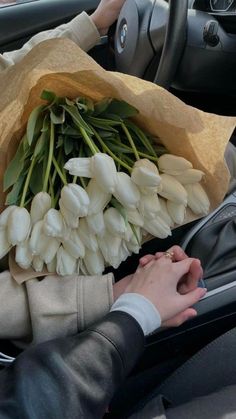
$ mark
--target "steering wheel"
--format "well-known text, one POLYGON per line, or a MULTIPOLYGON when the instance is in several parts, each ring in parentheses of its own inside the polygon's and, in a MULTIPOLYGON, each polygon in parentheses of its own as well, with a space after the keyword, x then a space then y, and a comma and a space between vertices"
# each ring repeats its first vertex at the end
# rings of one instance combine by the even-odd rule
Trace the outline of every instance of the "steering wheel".
POLYGON ((155 75, 153 80, 155 83, 168 89, 174 78, 183 52, 187 36, 187 28, 188 0, 169 0, 169 4, 164 0, 126 0, 121 12, 118 20, 115 38, 115 49, 116 67, 118 71, 128 74, 134 75, 138 77, 145 78, 145 72, 151 62, 155 65, 155 75))

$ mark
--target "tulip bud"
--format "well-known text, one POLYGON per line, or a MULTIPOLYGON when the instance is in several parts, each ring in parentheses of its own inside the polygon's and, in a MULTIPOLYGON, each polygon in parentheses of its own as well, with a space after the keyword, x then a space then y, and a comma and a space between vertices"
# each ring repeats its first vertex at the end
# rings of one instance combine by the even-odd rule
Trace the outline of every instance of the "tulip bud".
POLYGON ((115 268, 119 266, 120 262, 119 251, 120 253, 120 248, 122 240, 120 237, 112 235, 107 231, 103 237, 102 238, 98 237, 98 239, 99 247, 102 253, 104 258, 107 263, 115 268))
POLYGON ((127 249, 131 252, 137 254, 139 253, 141 247, 142 237, 141 228, 134 226, 133 225, 132 229, 128 223, 127 233, 128 231, 130 232, 125 234, 127 235, 125 237, 127 249))
POLYGON ((174 223, 179 224, 183 224, 185 218, 186 212, 186 207, 182 204, 177 204, 173 202, 169 201, 167 201, 167 208, 170 215, 174 222, 174 223))
POLYGON ((140 194, 138 189, 137 187, 132 180, 127 174, 123 172, 119 172, 117 175, 117 184, 115 190, 113 194, 118 201, 126 208, 133 209, 137 208, 139 203, 140 198, 140 194))
POLYGON ((84 263, 89 274, 92 275, 102 275, 103 271, 104 271, 105 267, 104 259, 100 250, 95 251, 97 252, 92 252, 91 250, 87 249, 86 252, 84 259, 84 263))
POLYGON ((159 198, 160 207, 161 207, 159 214, 158 214, 168 226, 172 227, 174 226, 174 222, 171 217, 169 213, 168 212, 167 205, 167 201, 165 199, 161 198, 159 198))
POLYGON ((126 225, 125 221, 123 217, 118 211, 116 208, 110 207, 104 213, 104 219, 105 225, 108 231, 112 234, 122 237, 124 237, 127 228, 126 225))
POLYGON ((51 262, 47 264, 47 269, 49 273, 56 273, 57 260, 56 256, 51 262))
POLYGON ((141 159, 137 161, 136 161, 133 168, 131 176, 132 179, 135 184, 142 187, 156 187, 161 183, 161 179, 159 175, 159 172, 156 165, 152 162, 147 159, 141 159))
POLYGON ((203 176, 204 176, 204 172, 201 171, 196 169, 189 169, 187 170, 182 172, 177 176, 175 176, 176 180, 177 180, 183 185, 197 183, 201 181, 203 176))
POLYGON ((117 181, 117 172, 116 167, 114 161, 111 157, 106 154, 102 153, 96 153, 91 159, 92 163, 91 168, 92 166, 92 174, 94 178, 95 178, 101 189, 103 189, 105 192, 112 193, 114 192, 116 187, 117 181))
POLYGON ((85 254, 85 247, 79 236, 79 231, 77 230, 72 230, 69 237, 67 238, 68 239, 63 241, 63 246, 66 251, 72 256, 77 259, 80 258, 84 258, 85 254))
POLYGON ((31 265, 33 258, 33 256, 29 249, 28 241, 25 241, 25 242, 21 244, 16 246, 15 259, 16 263, 23 269, 29 269, 31 265))
POLYGON ((86 190, 87 193, 89 197, 90 202, 88 211, 88 215, 98 214, 99 212, 103 211, 111 199, 111 194, 104 190, 100 188, 99 184, 97 183, 96 179, 91 179, 88 184, 86 190))
POLYGON ((186 170, 191 169, 193 168, 192 163, 185 159, 185 158, 169 154, 163 154, 158 160, 158 166, 160 171, 167 174, 175 176, 186 170))
POLYGON ((9 215, 7 228, 8 234, 8 240, 13 246, 16 245, 20 244, 27 240, 29 236, 31 228, 31 220, 29 212, 24 208, 19 207, 15 207, 13 211, 11 211, 9 215))
POLYGON ((195 183, 197 184, 185 185, 185 186, 188 196, 188 205, 193 212, 197 215, 207 215, 210 209, 210 202, 206 193, 202 187, 199 183, 195 183))
POLYGON ((58 275, 64 276, 68 275, 72 275, 76 272, 77 266, 77 259, 72 256, 61 246, 58 250, 57 253, 57 262, 56 271, 58 275))
POLYGON ((70 211, 66 208, 65 208, 61 199, 60 198, 59 203, 60 211, 63 217, 65 222, 68 227, 73 229, 78 228, 79 224, 79 217, 75 215, 70 211))
POLYGON ((158 216, 151 220, 149 219, 145 219, 144 222, 144 228, 147 232, 156 237, 163 239, 169 236, 171 236, 171 231, 169 226, 163 221, 161 217, 158 216))
POLYGON ((64 220, 61 214, 58 210, 52 209, 50 209, 44 217, 43 222, 43 231, 46 236, 54 237, 59 238, 65 238, 66 230, 66 228, 64 220))
POLYGON ((165 198, 173 202, 180 204, 187 205, 187 194, 185 188, 172 176, 166 174, 162 174, 161 176, 162 180, 162 191, 158 194, 165 198))
POLYGON ((33 226, 37 221, 38 221, 42 220, 51 207, 51 198, 49 194, 45 192, 41 192, 34 196, 31 204, 31 208, 30 213, 33 226))
POLYGON ((88 212, 89 202, 89 198, 86 191, 80 186, 76 184, 70 184, 63 187, 61 193, 61 201, 62 205, 76 216, 81 217, 82 217, 86 216, 88 212))
POLYGON ((64 168, 69 171, 70 174, 74 176, 90 178, 92 177, 91 164, 91 158, 72 158, 65 164, 64 168))
POLYGON ((43 228, 43 220, 36 222, 32 229, 31 235, 29 241, 29 248, 33 256, 34 255, 39 255, 40 251, 40 248, 42 244, 43 228))
POLYGON ((34 270, 37 272, 42 272, 44 267, 44 261, 39 257, 41 256, 34 256, 33 259, 32 265, 34 270))
POLYGON ((154 195, 146 195, 141 196, 140 202, 139 205, 139 210, 142 216, 148 218, 155 218, 155 217, 160 210, 160 205, 158 196, 156 194, 154 195))
POLYGON ((95 234, 94 234, 89 230, 88 225, 86 219, 82 219, 81 218, 80 223, 78 230, 78 233, 81 240, 85 247, 95 252, 98 248, 98 243, 95 234))
POLYGON ((117 268, 118 268, 120 264, 124 261, 130 256, 131 256, 131 251, 128 249, 127 244, 124 240, 122 240, 121 245, 119 249, 119 259, 117 268))
POLYGON ((102 211, 97 214, 87 216, 86 219, 89 230, 96 235, 103 236, 103 235, 105 231, 105 226, 103 213, 102 211))
POLYGON ((51 263, 52 261, 55 257, 60 246, 61 242, 56 238, 44 236, 40 239, 44 241, 43 242, 40 251, 40 256, 43 261, 47 264, 51 263))
POLYGON ((11 244, 8 241, 7 235, 7 231, 5 230, 0 230, 0 259, 1 259, 8 254, 7 253, 10 251, 11 248, 11 244))
POLYGON ((7 226, 10 213, 16 208, 18 208, 14 205, 12 205, 7 207, 6 207, 2 213, 0 215, 0 230, 5 229, 7 226))
POLYGON ((132 224, 136 225, 140 227, 142 227, 144 223, 143 217, 142 216, 137 209, 132 209, 134 210, 128 209, 124 210, 126 211, 127 220, 132 224))
POLYGON ((153 195, 159 193, 162 189, 162 185, 160 182, 159 186, 153 187, 140 187, 139 185, 139 190, 142 195, 153 195))

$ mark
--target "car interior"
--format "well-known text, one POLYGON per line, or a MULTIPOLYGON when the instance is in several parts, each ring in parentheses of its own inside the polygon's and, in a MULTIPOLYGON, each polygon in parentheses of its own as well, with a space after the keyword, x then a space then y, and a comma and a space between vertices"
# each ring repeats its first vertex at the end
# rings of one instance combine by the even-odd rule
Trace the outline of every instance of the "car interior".
MULTIPOLYGON (((236 114, 235 106, 236 88, 235 78, 236 70, 236 0, 183 0, 179 1, 151 0, 127 0, 121 12, 117 23, 111 28, 107 37, 103 37, 100 43, 90 53, 95 60, 105 68, 133 75, 161 85, 186 103, 206 111, 228 116, 236 114)), ((236 248, 234 244, 236 236, 235 218, 236 210, 236 193, 232 191, 219 208, 205 218, 173 230, 172 237, 165 240, 154 240, 145 244, 142 249, 141 255, 162 249, 166 250, 173 244, 181 245, 189 256, 201 258, 204 269, 204 285, 209 291, 197 305, 198 316, 177 329, 160 330, 147 338, 146 351, 126 385, 116 397, 113 404, 114 417, 119 416, 119 399, 128 394, 130 404, 139 390, 142 395, 147 393, 187 359, 212 340, 236 325, 236 308, 235 304, 236 292, 236 248), (128 390, 134 377, 140 377, 139 388, 134 389, 135 396, 128 390), (152 379, 145 380, 145 374, 152 368, 152 379)), ((83 10, 90 13, 98 6, 99 0, 33 0, 15 4, 10 4, 0 8, 0 53, 20 48, 28 39, 38 32, 52 28, 69 21, 83 10)), ((138 261, 138 256, 134 255, 122 264, 115 274, 117 280, 132 272, 138 261)), ((11 356, 16 354, 16 348, 7 342, 3 343, 3 347, 11 356)), ((231 141, 236 142, 233 135, 231 141)))

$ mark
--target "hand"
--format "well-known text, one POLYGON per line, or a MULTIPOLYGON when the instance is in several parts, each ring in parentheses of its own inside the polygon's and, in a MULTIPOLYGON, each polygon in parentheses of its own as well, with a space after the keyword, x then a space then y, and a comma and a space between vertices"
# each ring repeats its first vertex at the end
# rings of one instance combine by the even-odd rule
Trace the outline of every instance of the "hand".
MULTIPOLYGON (((190 268, 188 274, 183 277, 179 283, 177 289, 179 293, 183 295, 197 288, 198 282, 203 276, 203 271, 200 260, 194 258, 190 268)), ((196 310, 192 308, 189 308, 167 321, 162 324, 163 327, 175 327, 179 326, 189 319, 196 316, 197 314, 196 310)), ((173 259, 176 261, 180 261, 188 258, 185 252, 178 246, 174 246, 167 251, 174 253, 173 259)), ((146 255, 140 259, 139 264, 140 267, 146 266, 150 261, 154 259, 158 259, 164 255, 164 252, 159 252, 154 255, 146 255)))
POLYGON ((134 275, 129 275, 120 280, 113 285, 113 294, 114 302, 124 293, 133 276, 134 275))
POLYGON ((120 11, 122 7, 125 2, 125 0, 101 0, 97 8, 93 14, 92 13, 91 17, 101 36, 106 35, 110 26, 116 21, 120 13, 120 11))
POLYGON ((205 295, 206 291, 205 289, 194 287, 196 288, 182 295, 178 292, 178 285, 190 272, 191 265, 197 259, 188 258, 178 262, 173 263, 170 258, 166 258, 163 254, 159 259, 150 261, 145 267, 138 267, 125 291, 126 292, 132 292, 141 294, 152 302, 159 311, 162 321, 162 326, 171 326, 170 321, 178 319, 178 325, 183 323, 188 318, 196 314, 196 310, 189 308, 205 295))

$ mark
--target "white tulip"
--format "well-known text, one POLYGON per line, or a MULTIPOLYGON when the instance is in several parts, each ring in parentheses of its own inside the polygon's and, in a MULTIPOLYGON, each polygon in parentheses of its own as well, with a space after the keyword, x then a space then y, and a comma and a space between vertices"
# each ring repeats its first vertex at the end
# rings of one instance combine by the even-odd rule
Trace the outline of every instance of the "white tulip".
POLYGON ((65 164, 64 168, 69 171, 70 174, 74 176, 90 178, 92 177, 91 164, 91 158, 72 158, 65 164))
POLYGON ((69 184, 65 186, 64 186, 61 191, 61 202, 65 208, 74 214, 75 216, 82 217, 86 216, 88 213, 89 202, 89 198, 87 192, 80 186, 76 184, 69 184))
POLYGON ((45 192, 39 192, 38 194, 34 196, 33 200, 32 200, 30 213, 31 217, 31 220, 33 225, 38 221, 42 220, 51 207, 51 198, 49 194, 45 192))
POLYGON ((167 205, 167 201, 163 198, 159 197, 159 201, 161 209, 158 215, 163 219, 165 223, 171 227, 175 226, 174 225, 174 222, 169 213, 168 212, 167 205))
POLYGON ((51 262, 47 264, 47 269, 49 273, 56 273, 57 260, 56 256, 51 262))
POLYGON ((7 235, 7 231, 5 230, 0 230, 0 259, 1 259, 5 256, 6 256, 8 252, 9 252, 11 248, 11 244, 9 243, 7 235))
POLYGON ((92 252, 91 250, 87 249, 86 252, 84 259, 84 263, 87 271, 89 274, 90 275, 102 275, 103 272, 105 268, 105 265, 103 256, 100 250, 95 251, 97 252, 92 252))
POLYGON ((183 224, 185 217, 186 213, 186 209, 185 205, 181 204, 177 204, 173 202, 169 201, 167 201, 167 208, 169 213, 175 224, 183 224))
POLYGON ((129 229, 129 234, 126 234, 126 237, 125 237, 127 249, 131 252, 137 254, 139 253, 141 246, 142 239, 142 235, 141 228, 136 226, 133 226, 133 230, 130 226, 127 228, 127 232, 129 229))
POLYGON ((144 228, 147 232, 156 237, 163 239, 169 236, 171 236, 171 231, 169 225, 167 225, 161 217, 157 216, 156 218, 151 220, 149 219, 145 219, 144 222, 144 228))
POLYGON ((118 201, 126 208, 133 209, 137 208, 140 200, 140 193, 137 187, 134 183, 130 177, 130 176, 123 172, 119 172, 117 176, 117 184, 115 190, 113 194, 118 201))
POLYGON ((87 193, 89 197, 90 202, 88 211, 88 215, 91 215, 96 214, 104 210, 107 205, 110 201, 112 195, 106 191, 100 188, 99 184, 97 183, 96 179, 91 179, 88 184, 86 190, 87 193))
POLYGON ((131 176, 132 179, 135 184, 142 187, 158 187, 161 182, 161 180, 157 166, 152 162, 147 159, 141 159, 137 161, 136 161, 133 168, 131 176))
POLYGON ((105 234, 105 229, 104 216, 102 211, 97 214, 92 215, 88 215, 86 218, 87 224, 89 228, 89 229, 93 234, 103 236, 104 232, 105 234))
POLYGON ((179 175, 175 176, 176 180, 177 180, 183 185, 197 183, 201 181, 204 175, 204 172, 201 171, 196 169, 188 169, 188 170, 181 172, 179 175))
POLYGON ((75 215, 70 211, 66 208, 65 208, 61 199, 59 201, 59 205, 61 213, 64 219, 66 224, 68 227, 73 229, 78 228, 79 224, 79 217, 76 215, 75 215))
POLYGON ((162 191, 158 194, 165 198, 173 202, 180 204, 187 205, 187 194, 185 188, 172 176, 166 174, 162 174, 161 176, 162 180, 162 191))
POLYGON ((52 261, 55 257, 60 246, 61 242, 56 238, 44 236, 42 239, 44 244, 42 246, 40 250, 40 254, 39 255, 43 261, 47 264, 51 263, 52 261))
POLYGON ((102 238, 98 238, 99 247, 102 253, 104 258, 107 263, 115 268, 118 268, 119 264, 121 263, 119 255, 120 251, 120 247, 122 242, 121 238, 112 234, 111 234, 107 231, 103 237, 102 238))
POLYGON ((209 213, 210 207, 210 202, 208 197, 206 193, 202 187, 199 183, 195 183, 197 184, 185 185, 185 186, 188 196, 188 205, 193 212, 197 215, 206 215, 209 213))
POLYGON ((36 222, 32 229, 31 235, 29 239, 29 248, 33 256, 34 255, 39 255, 41 250, 41 246, 43 245, 43 236, 44 238, 43 229, 43 220, 36 222))
POLYGON ((159 193, 162 189, 162 185, 160 182, 159 186, 155 187, 140 187, 139 185, 139 190, 142 195, 153 195, 159 193))
POLYGON ((43 222, 43 231, 46 236, 54 237, 59 238, 65 238, 66 232, 66 228, 64 220, 61 213, 58 210, 54 209, 50 209, 46 214, 44 217, 43 222))
POLYGON ((56 270, 57 274, 61 276, 72 275, 76 272, 77 266, 77 259, 72 256, 61 246, 58 250, 57 253, 57 261, 56 270))
POLYGON ((98 244, 96 236, 89 230, 88 225, 86 221, 86 219, 82 219, 81 218, 80 223, 78 230, 78 233, 81 240, 85 247, 95 252, 98 248, 98 244))
POLYGON ((20 244, 27 240, 29 236, 31 228, 31 218, 29 213, 25 208, 17 207, 10 212, 8 219, 7 232, 8 230, 8 240, 13 246, 16 245, 20 244))
POLYGON ((131 256, 131 252, 132 253, 130 249, 128 249, 127 243, 123 240, 122 239, 121 245, 119 249, 119 263, 118 261, 119 265, 117 267, 130 256, 131 256))
POLYGON ((37 272, 42 272, 44 267, 44 261, 39 257, 41 256, 34 256, 33 259, 32 263, 33 269, 37 272))
POLYGON ((8 221, 10 213, 16 208, 18 208, 14 205, 13 205, 6 207, 2 213, 0 215, 0 230, 8 228, 7 227, 8 221))
POLYGON ((158 166, 160 171, 167 174, 172 175, 176 175, 180 174, 180 172, 190 169, 192 169, 192 163, 185 159, 185 158, 169 154, 165 154, 158 158, 158 166))
POLYGON ((116 208, 110 207, 104 213, 104 219, 105 225, 108 231, 112 234, 117 235, 121 237, 124 237, 127 227, 124 218, 119 212, 116 208))
POLYGON ((65 239, 63 242, 63 246, 66 251, 72 256, 77 259, 80 258, 84 258, 85 254, 85 247, 82 241, 79 236, 79 231, 77 230, 72 230, 70 233, 70 234, 66 241, 65 239))
POLYGON ((136 209, 130 210, 132 209, 125 209, 126 213, 127 219, 130 223, 138 226, 141 227, 143 226, 144 222, 143 218, 139 211, 136 209))
POLYGON ((25 242, 21 244, 16 246, 15 256, 15 260, 18 265, 23 269, 29 269, 31 265, 33 258, 33 256, 29 248, 29 244, 28 241, 25 241, 25 242))
POLYGON ((141 196, 140 202, 139 205, 139 211, 143 217, 150 218, 155 218, 155 217, 160 210, 160 205, 158 196, 156 194, 154 195, 145 195, 141 196))
POLYGON ((116 187, 117 181, 117 172, 116 167, 114 161, 109 155, 102 153, 96 153, 91 159, 92 177, 94 177, 99 185, 101 189, 103 189, 105 192, 112 193, 114 192, 116 187))

